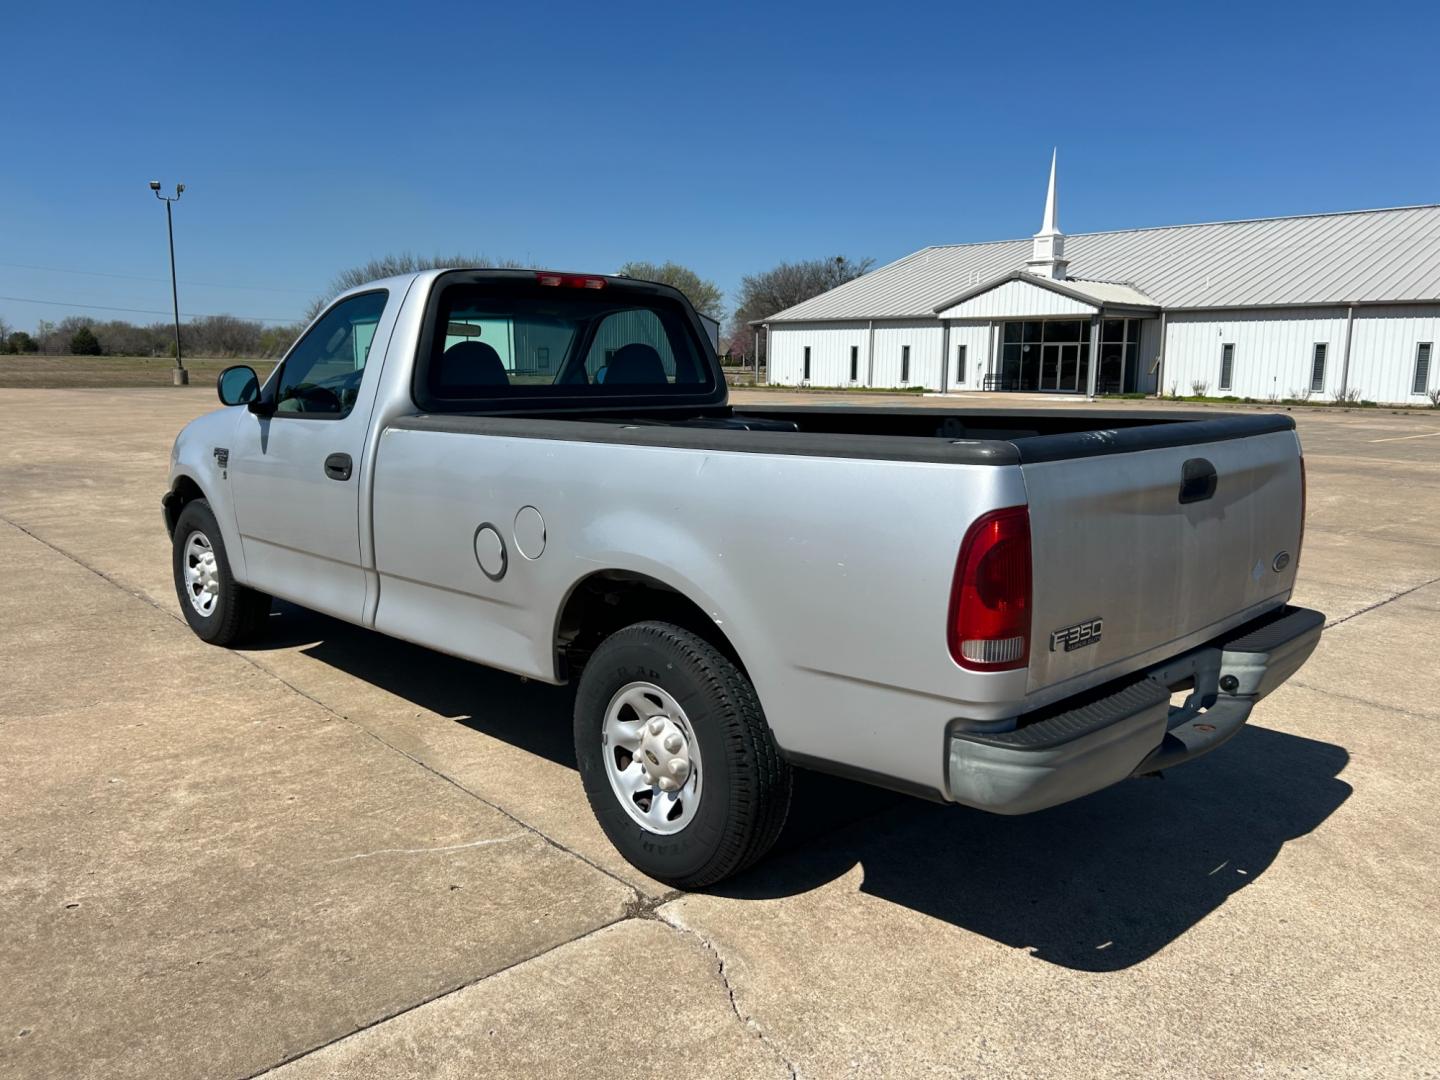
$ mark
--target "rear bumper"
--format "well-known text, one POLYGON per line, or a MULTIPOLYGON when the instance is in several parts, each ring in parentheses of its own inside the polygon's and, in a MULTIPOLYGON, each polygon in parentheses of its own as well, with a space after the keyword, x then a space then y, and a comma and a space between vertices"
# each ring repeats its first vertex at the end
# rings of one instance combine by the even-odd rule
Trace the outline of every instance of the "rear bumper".
POLYGON ((1013 731, 988 733, 951 730, 948 740, 947 785, 951 800, 1001 814, 1022 814, 1060 804, 1101 789, 1131 776, 1152 773, 1192 760, 1222 745, 1242 728, 1255 704, 1299 669, 1317 645, 1325 617, 1318 612, 1288 606, 1128 679, 1122 685, 1047 709, 1013 731), (1192 688, 1183 706, 1170 706, 1172 691, 1192 688))

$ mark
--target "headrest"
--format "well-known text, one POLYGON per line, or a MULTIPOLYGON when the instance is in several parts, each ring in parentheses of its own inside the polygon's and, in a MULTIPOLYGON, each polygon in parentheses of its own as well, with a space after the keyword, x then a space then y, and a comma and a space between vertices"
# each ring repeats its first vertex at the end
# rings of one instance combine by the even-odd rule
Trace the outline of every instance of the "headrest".
POLYGON ((649 345, 641 343, 631 343, 617 350, 607 365, 604 378, 605 384, 653 385, 664 384, 667 380, 662 360, 657 350, 649 345))
POLYGON ((441 360, 440 385, 448 387, 463 386, 509 386, 509 381, 503 363, 497 351, 487 343, 479 341, 464 341, 451 346, 445 350, 441 360))

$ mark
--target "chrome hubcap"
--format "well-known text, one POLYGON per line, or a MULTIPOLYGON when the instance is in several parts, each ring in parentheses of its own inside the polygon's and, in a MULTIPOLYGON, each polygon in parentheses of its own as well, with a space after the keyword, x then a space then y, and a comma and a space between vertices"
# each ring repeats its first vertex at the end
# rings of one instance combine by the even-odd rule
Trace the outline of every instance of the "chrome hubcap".
POLYGON ((671 835, 688 826, 698 809, 703 779, 698 745, 688 718, 672 696, 655 684, 641 681, 628 684, 615 693, 606 711, 602 735, 603 753, 610 785, 625 812, 647 831, 671 835))
POLYGON ((190 534, 185 543, 183 557, 183 570, 186 592, 193 610, 207 618, 214 611, 219 591, 218 567, 212 546, 205 534, 195 531, 190 534))

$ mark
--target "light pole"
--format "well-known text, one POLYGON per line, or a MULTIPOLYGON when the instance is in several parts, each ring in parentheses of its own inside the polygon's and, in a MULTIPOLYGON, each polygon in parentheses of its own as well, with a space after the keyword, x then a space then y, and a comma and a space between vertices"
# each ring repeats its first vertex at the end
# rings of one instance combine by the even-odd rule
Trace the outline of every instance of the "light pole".
POLYGON ((176 279, 173 233, 173 220, 171 204, 179 199, 185 188, 185 184, 177 184, 174 196, 166 196, 161 193, 161 183, 157 180, 151 180, 148 186, 166 206, 172 285, 172 299, 174 311, 175 345, 176 366, 173 375, 173 385, 179 386, 188 385, 188 373, 183 365, 180 335, 180 317, 178 307, 178 290, 176 279))

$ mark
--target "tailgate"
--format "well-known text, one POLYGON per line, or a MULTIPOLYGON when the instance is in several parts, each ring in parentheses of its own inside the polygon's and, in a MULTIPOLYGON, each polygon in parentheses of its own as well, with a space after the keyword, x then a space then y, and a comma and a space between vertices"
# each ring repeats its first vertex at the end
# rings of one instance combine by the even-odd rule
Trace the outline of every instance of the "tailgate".
POLYGON ((1023 463, 1032 530, 1033 606, 1028 693, 1078 678, 1077 686, 1115 676, 1152 660, 1164 649, 1185 649, 1287 599, 1294 582, 1302 515, 1302 481, 1298 439, 1291 429, 1214 441, 1023 463))

